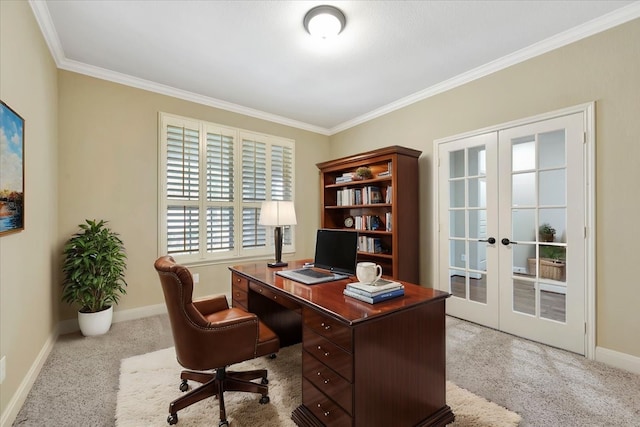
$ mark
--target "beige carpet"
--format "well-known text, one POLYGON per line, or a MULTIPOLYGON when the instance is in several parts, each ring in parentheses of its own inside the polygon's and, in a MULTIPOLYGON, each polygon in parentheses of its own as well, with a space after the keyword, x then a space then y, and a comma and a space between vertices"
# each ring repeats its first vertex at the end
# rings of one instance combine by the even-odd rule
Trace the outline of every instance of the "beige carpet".
MULTIPOLYGON (((182 393, 178 390, 180 367, 176 360, 174 348, 166 349, 121 360, 119 391, 117 395, 116 427, 167 426, 168 404, 182 393)), ((269 371, 270 404, 260 406, 257 395, 246 393, 224 393, 228 419, 232 427, 282 427, 295 425, 290 417, 292 412, 301 402, 300 372, 301 368, 300 344, 282 349, 275 360, 262 358, 236 365, 230 368, 238 370, 262 368, 266 366, 269 371)), ((450 426, 465 427, 506 427, 517 426, 521 419, 519 415, 486 400, 448 381, 447 386, 447 403, 453 410, 457 420, 450 426)), ((217 426, 219 414, 217 400, 210 398, 178 412, 178 427, 202 427, 217 426)))

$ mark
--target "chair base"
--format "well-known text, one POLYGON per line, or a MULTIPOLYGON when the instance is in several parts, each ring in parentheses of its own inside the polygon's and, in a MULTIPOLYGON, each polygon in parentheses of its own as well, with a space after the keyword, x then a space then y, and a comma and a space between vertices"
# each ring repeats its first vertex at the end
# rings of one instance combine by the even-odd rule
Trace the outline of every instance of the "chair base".
POLYGON ((267 373, 267 369, 237 372, 233 371, 228 371, 224 368, 220 368, 212 372, 206 372, 186 370, 182 371, 181 376, 182 382, 180 386, 181 391, 187 391, 187 380, 191 380, 203 384, 170 403, 169 408, 170 415, 167 420, 169 424, 174 424, 178 422, 177 412, 195 403, 212 396, 217 396, 219 401, 220 413, 220 421, 219 426, 228 425, 226 418, 226 412, 224 402, 224 391, 235 391, 257 393, 262 395, 260 403, 264 404, 269 402, 267 373), (257 383, 252 381, 261 378, 261 383, 257 383))

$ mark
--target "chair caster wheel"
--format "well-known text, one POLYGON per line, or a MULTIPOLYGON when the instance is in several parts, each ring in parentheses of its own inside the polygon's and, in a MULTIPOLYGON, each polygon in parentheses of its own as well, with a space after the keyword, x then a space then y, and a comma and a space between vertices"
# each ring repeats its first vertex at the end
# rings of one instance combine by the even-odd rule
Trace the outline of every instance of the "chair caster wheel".
POLYGON ((177 424, 178 420, 178 416, 176 412, 175 414, 171 414, 168 416, 167 421, 169 425, 173 425, 177 424))
POLYGON ((269 384, 269 380, 265 377, 266 378, 262 378, 261 383, 262 385, 266 385, 269 384))
POLYGON ((273 353, 268 356, 269 359, 273 359, 277 358, 277 354, 273 353))
POLYGON ((224 426, 228 427, 229 425, 228 421, 226 420, 224 420, 219 422, 219 426, 217 427, 224 427, 224 426))
POLYGON ((180 391, 185 392, 189 389, 188 381, 183 379, 179 387, 180 391))
POLYGON ((262 396, 260 400, 259 401, 260 404, 266 404, 270 402, 270 400, 269 396, 262 396))

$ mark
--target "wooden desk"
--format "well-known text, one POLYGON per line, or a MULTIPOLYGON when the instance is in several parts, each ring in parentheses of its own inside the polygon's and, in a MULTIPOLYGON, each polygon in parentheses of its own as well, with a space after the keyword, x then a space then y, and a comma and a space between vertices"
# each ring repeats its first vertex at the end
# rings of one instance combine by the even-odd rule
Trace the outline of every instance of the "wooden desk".
MULTIPOLYGON (((454 415, 445 401, 445 300, 450 294, 404 282, 406 296, 372 305, 342 295, 348 280, 309 286, 280 277, 263 262, 231 267, 233 304, 255 313, 280 336, 282 347, 302 341, 302 404, 292 412, 292 418, 298 426, 408 426, 443 426, 454 421, 454 415)), ((288 263, 288 268, 301 267, 305 260, 288 263)))

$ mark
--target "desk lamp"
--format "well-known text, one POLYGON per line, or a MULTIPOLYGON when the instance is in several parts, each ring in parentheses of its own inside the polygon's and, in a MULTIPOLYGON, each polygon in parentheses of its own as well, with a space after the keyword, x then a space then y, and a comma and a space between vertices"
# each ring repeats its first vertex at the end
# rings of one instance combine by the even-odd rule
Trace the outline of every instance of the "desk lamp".
POLYGON ((297 224, 293 201, 265 201, 262 202, 259 220, 260 225, 275 227, 274 232, 275 254, 276 262, 266 264, 271 268, 287 266, 289 263, 281 261, 282 255, 283 237, 282 226, 287 225, 293 225, 297 224))

